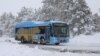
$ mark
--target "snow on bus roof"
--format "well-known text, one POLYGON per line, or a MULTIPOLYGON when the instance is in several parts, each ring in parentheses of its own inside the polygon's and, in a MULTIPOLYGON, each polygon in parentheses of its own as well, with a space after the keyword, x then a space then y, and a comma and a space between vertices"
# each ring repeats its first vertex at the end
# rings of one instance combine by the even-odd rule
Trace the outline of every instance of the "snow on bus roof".
POLYGON ((48 26, 53 23, 64 23, 66 22, 58 21, 22 21, 24 22, 20 22, 16 23, 16 27, 15 25, 16 28, 25 27, 30 27, 43 26, 48 26))
POLYGON ((49 21, 49 23, 65 23, 67 22, 59 21, 49 21))

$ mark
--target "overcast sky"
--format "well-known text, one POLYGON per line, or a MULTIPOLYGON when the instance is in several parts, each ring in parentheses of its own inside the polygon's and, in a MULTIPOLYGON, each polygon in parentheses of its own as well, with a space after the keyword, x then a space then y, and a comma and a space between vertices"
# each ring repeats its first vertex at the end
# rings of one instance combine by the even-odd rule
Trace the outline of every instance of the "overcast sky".
POLYGON ((87 4, 91 9, 91 11, 94 13, 92 14, 97 13, 100 15, 100 10, 99 12, 100 6, 100 0, 86 0, 87 4))
POLYGON ((42 5, 41 1, 43 0, 0 0, 0 15, 5 12, 7 12, 7 13, 11 12, 15 15, 17 15, 17 12, 19 12, 21 8, 25 6, 26 7, 30 8, 30 7, 34 9, 37 8, 41 7, 42 5))
MULTIPOLYGON (((17 11, 18 13, 23 6, 24 8, 24 6, 29 8, 30 7, 34 9, 37 8, 41 7, 42 5, 41 1, 43 0, 0 0, 0 15, 5 12, 7 12, 7 13, 11 12, 15 15, 17 15, 17 11)), ((100 4, 100 0, 86 0, 86 1, 88 5, 91 9, 92 12, 93 10, 93 13, 98 13, 99 12, 100 4)))

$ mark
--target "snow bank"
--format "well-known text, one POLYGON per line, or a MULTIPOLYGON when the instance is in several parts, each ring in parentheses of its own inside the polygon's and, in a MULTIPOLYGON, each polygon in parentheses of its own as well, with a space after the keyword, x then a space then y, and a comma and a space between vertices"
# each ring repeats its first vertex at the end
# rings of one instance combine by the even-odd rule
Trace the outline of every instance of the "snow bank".
POLYGON ((15 38, 7 36, 8 35, 2 35, 4 36, 0 37, 0 42, 10 42, 15 43, 19 43, 21 41, 16 41, 15 38))
POLYGON ((75 37, 69 40, 71 41, 68 43, 73 44, 83 44, 81 45, 86 44, 100 44, 100 33, 97 33, 93 35, 80 35, 75 37))
POLYGON ((43 56, 47 54, 45 53, 49 53, 48 52, 40 50, 36 48, 35 50, 35 48, 31 48, 24 46, 16 44, 6 43, 0 43, 0 56, 36 56, 43 55, 43 56))
POLYGON ((100 33, 96 33, 92 35, 83 35, 83 34, 70 39, 69 43, 64 44, 67 46, 66 50, 73 51, 80 50, 78 51, 83 51, 96 52, 94 51, 98 52, 99 51, 100 53, 100 36, 99 38, 100 33))

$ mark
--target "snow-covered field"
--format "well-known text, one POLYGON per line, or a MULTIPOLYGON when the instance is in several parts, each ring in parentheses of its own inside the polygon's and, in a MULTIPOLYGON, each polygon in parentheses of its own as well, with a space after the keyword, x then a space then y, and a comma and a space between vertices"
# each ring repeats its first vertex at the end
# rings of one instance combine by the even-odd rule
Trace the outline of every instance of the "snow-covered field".
MULTIPOLYGON (((8 36, 2 36, 4 37, 0 37, 0 56, 100 56, 100 53, 87 53, 79 52, 81 53, 77 52, 60 52, 54 51, 44 50, 39 48, 40 45, 37 45, 33 48, 29 48, 31 47, 24 45, 26 44, 19 44, 19 42, 14 40, 13 38, 9 38, 8 36)), ((73 49, 75 48, 79 50, 80 49, 85 49, 83 48, 89 49, 90 47, 90 50, 92 46, 94 49, 92 50, 100 50, 99 48, 100 46, 100 36, 99 38, 100 33, 95 34, 90 36, 89 35, 87 36, 83 35, 77 36, 74 38, 70 39, 70 42, 66 44, 62 44, 60 45, 64 45, 64 49, 66 46, 66 48, 73 49)), ((59 47, 63 48, 63 46, 56 46, 54 47, 59 47)), ((54 46, 50 46, 48 47, 52 47, 54 46)))
POLYGON ((93 44, 93 43, 97 44, 95 43, 100 44, 100 33, 96 33, 92 35, 81 35, 77 36, 70 40, 70 44, 73 43, 71 44, 75 43, 75 45, 77 44, 83 44, 81 45, 86 44, 93 44), (80 42, 81 42, 82 43, 80 43, 80 42))

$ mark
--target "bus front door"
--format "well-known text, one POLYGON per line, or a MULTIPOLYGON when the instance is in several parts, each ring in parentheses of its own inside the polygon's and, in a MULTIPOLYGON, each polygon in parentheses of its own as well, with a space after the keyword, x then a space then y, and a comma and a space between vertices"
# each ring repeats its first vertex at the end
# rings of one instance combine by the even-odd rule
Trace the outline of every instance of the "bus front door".
POLYGON ((50 27, 46 27, 46 39, 48 43, 50 40, 50 27))

